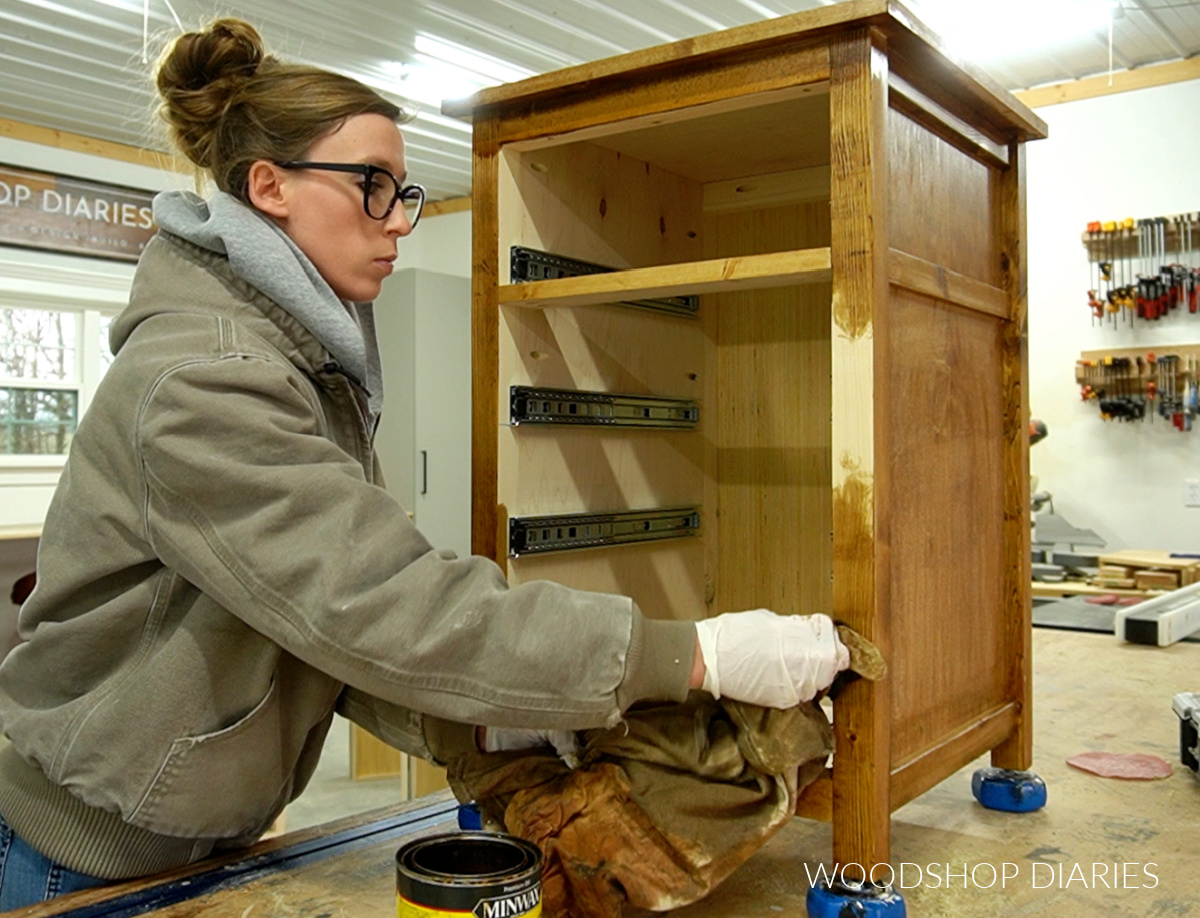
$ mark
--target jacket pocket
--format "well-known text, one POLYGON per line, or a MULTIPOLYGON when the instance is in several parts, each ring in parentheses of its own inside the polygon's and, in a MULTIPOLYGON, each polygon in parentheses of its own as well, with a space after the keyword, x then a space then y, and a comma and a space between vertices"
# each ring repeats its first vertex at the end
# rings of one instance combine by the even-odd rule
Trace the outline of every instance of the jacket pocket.
POLYGON ((291 772, 282 758, 279 691, 273 679, 266 695, 245 717, 220 731, 176 739, 129 822, 159 834, 187 838, 227 838, 254 832, 268 820, 286 783, 291 780, 291 772))

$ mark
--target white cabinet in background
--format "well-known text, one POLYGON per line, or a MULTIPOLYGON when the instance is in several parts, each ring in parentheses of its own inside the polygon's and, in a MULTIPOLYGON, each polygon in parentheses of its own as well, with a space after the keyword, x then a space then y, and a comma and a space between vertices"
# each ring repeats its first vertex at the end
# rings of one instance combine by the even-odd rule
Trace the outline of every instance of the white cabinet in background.
POLYGON ((385 386, 384 411, 375 439, 388 488, 413 515, 416 525, 435 547, 453 549, 461 558, 470 554, 471 474, 471 374, 470 279, 419 269, 403 269, 388 280, 374 306, 385 386))

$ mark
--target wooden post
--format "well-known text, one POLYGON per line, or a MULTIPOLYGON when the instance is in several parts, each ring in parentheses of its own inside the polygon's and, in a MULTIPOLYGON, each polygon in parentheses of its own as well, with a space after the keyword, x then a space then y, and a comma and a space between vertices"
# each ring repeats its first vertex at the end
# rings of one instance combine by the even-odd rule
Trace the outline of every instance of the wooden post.
MULTIPOLYGON (((886 610, 881 608, 888 595, 888 456, 875 456, 875 443, 887 444, 888 337, 885 305, 887 294, 887 169, 884 125, 887 109, 887 62, 884 36, 865 27, 836 35, 831 42, 831 89, 832 325, 833 616, 848 623, 888 652, 886 610)), ((866 871, 889 860, 889 686, 885 681, 852 683, 835 704, 834 724, 836 739, 833 773, 833 859, 836 865, 860 864, 866 871)))
POLYGON ((483 113, 476 118, 473 131, 472 392, 473 408, 472 431, 472 552, 501 562, 506 549, 498 523, 497 491, 498 447, 498 380, 495 370, 498 363, 499 310, 497 289, 500 282, 498 246, 498 204, 497 200, 499 145, 495 138, 496 118, 483 113))
POLYGON ((1032 711, 1031 536, 1029 482, 1029 409, 1028 400, 1026 203, 1024 171, 1025 157, 1023 144, 1009 144, 1009 167, 1001 176, 1000 230, 1002 269, 1011 303, 1010 318, 1004 329, 1002 358, 1005 444, 1004 451, 1004 594, 1008 607, 1003 658, 1009 662, 1010 695, 1020 704, 1014 733, 992 750, 991 759, 994 766, 1025 771, 1032 765, 1032 711))

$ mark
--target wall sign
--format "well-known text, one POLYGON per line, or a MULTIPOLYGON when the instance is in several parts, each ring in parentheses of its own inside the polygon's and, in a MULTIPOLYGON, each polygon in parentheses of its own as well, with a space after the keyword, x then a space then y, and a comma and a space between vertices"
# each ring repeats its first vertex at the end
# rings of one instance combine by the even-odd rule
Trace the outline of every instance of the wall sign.
POLYGON ((151 213, 152 192, 9 166, 0 165, 0 244, 41 249, 134 262, 156 230, 151 213))

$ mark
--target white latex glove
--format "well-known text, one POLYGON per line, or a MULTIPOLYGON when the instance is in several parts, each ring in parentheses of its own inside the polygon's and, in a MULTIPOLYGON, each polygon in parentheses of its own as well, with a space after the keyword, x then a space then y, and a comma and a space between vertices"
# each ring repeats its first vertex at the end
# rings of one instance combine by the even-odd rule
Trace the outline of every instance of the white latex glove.
POLYGON ((696 622, 701 652, 706 671, 702 687, 716 698, 724 697, 769 707, 789 708, 803 701, 809 701, 830 685, 838 673, 850 666, 849 652, 838 638, 833 621, 826 615, 779 615, 765 609, 723 614, 696 622))
POLYGON ((577 734, 573 731, 559 730, 540 730, 516 728, 495 728, 489 727, 484 730, 484 752, 492 752, 527 749, 545 746, 554 748, 559 757, 572 769, 578 767, 579 762, 578 758, 579 746, 577 734))

